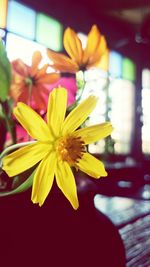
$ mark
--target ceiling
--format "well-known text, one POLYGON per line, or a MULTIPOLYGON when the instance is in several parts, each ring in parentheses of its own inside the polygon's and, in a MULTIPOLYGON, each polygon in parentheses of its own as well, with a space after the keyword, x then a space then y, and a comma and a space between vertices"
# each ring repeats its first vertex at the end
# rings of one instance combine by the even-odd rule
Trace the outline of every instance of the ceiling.
MULTIPOLYGON (((139 6, 136 5, 131 8, 130 4, 129 6, 111 9, 104 11, 106 15, 113 19, 114 18, 121 22, 119 23, 125 23, 128 28, 132 29, 134 36, 136 42, 143 43, 149 43, 150 41, 150 2, 149 0, 149 4, 144 4, 144 0, 139 6)), ((134 2, 138 2, 139 1, 134 1, 134 2)), ((133 1, 132 4, 133 5, 133 1)))
POLYGON ((98 25, 102 33, 104 33, 110 46, 114 48, 122 49, 131 44, 133 45, 138 44, 144 45, 150 47, 150 0, 59 0, 20 0, 20 1, 34 8, 38 11, 47 13, 49 15, 54 17, 62 22, 64 27, 71 26, 74 30, 83 32, 88 33, 89 30, 94 23, 98 25))

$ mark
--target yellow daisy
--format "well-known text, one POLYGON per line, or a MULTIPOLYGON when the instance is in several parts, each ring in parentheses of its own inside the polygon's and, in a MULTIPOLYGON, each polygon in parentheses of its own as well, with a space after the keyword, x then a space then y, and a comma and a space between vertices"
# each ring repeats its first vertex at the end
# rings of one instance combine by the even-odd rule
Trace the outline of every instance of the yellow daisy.
POLYGON ((38 203, 42 206, 51 189, 55 177, 58 186, 72 205, 74 209, 78 209, 78 201, 76 185, 73 173, 71 168, 74 167, 86 173, 94 178, 107 175, 103 163, 88 153, 85 148, 87 144, 94 142, 109 135, 112 131, 112 127, 110 123, 105 123, 98 125, 91 126, 86 128, 79 129, 79 126, 84 122, 96 105, 97 99, 93 96, 89 97, 81 103, 65 117, 67 105, 67 89, 60 87, 53 90, 49 97, 47 116, 47 123, 33 110, 25 104, 20 102, 14 110, 14 114, 18 120, 26 130, 31 137, 37 141, 19 149, 3 158, 3 168, 9 176, 14 176, 25 171, 38 163, 39 164, 34 174, 31 199, 34 203, 38 203))

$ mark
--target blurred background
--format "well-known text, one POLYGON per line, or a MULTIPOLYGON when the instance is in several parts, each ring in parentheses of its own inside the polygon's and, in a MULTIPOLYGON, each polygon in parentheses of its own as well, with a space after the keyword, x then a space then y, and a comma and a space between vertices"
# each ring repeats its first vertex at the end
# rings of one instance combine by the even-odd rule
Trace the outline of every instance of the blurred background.
MULTIPOLYGON (((150 197, 150 0, 118 0, 114 1, 108 0, 75 0, 77 1, 62 0, 58 1, 54 0, 23 0, 19 1, 9 0, 0 0, 0 35, 6 46, 7 54, 10 61, 20 58, 27 64, 31 65, 31 59, 32 55, 35 50, 40 50, 44 58, 44 62, 47 62, 46 49, 47 48, 60 52, 64 52, 63 41, 63 34, 66 27, 71 27, 77 32, 82 41, 83 47, 86 42, 88 33, 92 25, 96 24, 102 33, 106 38, 109 49, 109 62, 107 69, 91 70, 85 72, 86 85, 83 96, 85 97, 92 93, 99 96, 101 102, 86 123, 88 125, 103 122, 107 120, 111 121, 114 128, 111 137, 96 143, 89 146, 89 151, 97 157, 104 161, 108 172, 108 177, 95 182, 91 181, 89 176, 88 187, 92 190, 96 190, 95 207, 110 216, 115 224, 119 227, 128 219, 135 219, 137 215, 140 217, 150 213, 149 203, 150 197), (114 201, 113 197, 122 197, 122 201, 116 199, 114 201), (137 204, 131 200, 144 201, 137 204), (121 210, 126 210, 126 215, 121 214, 121 210), (118 215, 114 216, 114 210, 118 215), (140 211, 137 207, 142 207, 140 211), (120 205, 115 203, 119 201, 120 205)), ((85 186, 83 175, 79 173, 80 178, 78 182, 81 189, 85 186)), ((127 266, 150 266, 148 262, 142 265, 131 264, 127 266)), ((146 240, 145 247, 147 247, 149 241, 146 240)))
POLYGON ((105 35, 109 49, 109 59, 102 69, 89 70, 85 72, 86 85, 84 90, 83 97, 87 97, 91 93, 99 96, 99 104, 85 124, 89 125, 110 120, 114 128, 112 136, 106 139, 89 146, 89 151, 104 161, 108 172, 108 177, 97 182, 98 190, 102 193, 109 195, 123 195, 150 200, 150 103, 150 8, 150 4, 148 0, 135 0, 131 1, 125 0, 120 1, 98 0, 89 1, 83 0, 70 1, 66 0, 57 1, 51 0, 44 0, 40 1, 28 0, 17 1, 11 0, 0 0, 0 34, 5 44, 8 57, 10 61, 20 58, 27 64, 30 65, 33 52, 36 50, 40 50, 44 58, 43 63, 48 61, 46 54, 46 47, 55 51, 64 52, 63 41, 63 36, 64 30, 68 27, 73 28, 78 34, 84 47, 86 42, 88 32, 93 24, 97 24, 102 34, 105 35))
MULTIPOLYGON (((148 0, 135 0, 131 1, 125 0, 120 1, 96 0, 91 1, 81 0, 72 1, 66 0, 57 1, 51 0, 36 1, 30 0, 15 1, 11 0, 0 0, 0 34, 5 43, 8 56, 11 61, 17 58, 21 58, 26 63, 30 65, 33 51, 38 50, 42 52, 45 62, 47 60, 45 48, 49 48, 59 52, 63 52, 63 33, 66 27, 72 27, 78 34, 82 41, 83 45, 86 43, 88 32, 93 24, 97 24, 101 32, 106 38, 110 50, 109 55, 109 64, 106 70, 95 70, 89 71, 85 74, 86 80, 86 84, 84 92, 84 98, 92 92, 100 97, 100 103, 87 122, 87 125, 102 122, 109 119, 112 123, 114 128, 111 138, 96 143, 89 146, 89 151, 106 161, 110 176, 115 176, 116 190, 118 189, 118 180, 122 181, 126 180, 130 183, 119 183, 120 193, 127 185, 128 193, 132 189, 136 190, 138 186, 150 183, 150 107, 150 57, 149 53, 150 45, 150 4, 148 0)), ((145 193, 143 197, 150 198, 150 193, 145 193)), ((115 186, 114 179, 113 180, 113 186, 115 186)))

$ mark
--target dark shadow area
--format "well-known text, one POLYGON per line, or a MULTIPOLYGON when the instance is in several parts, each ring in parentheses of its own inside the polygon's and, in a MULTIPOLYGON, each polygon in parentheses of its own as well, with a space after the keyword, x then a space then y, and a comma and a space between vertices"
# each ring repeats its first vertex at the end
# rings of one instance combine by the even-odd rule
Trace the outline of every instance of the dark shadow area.
POLYGON ((0 205, 0 212, 1 216, 0 227, 1 244, 0 246, 1 262, 3 261, 2 267, 17 266, 54 266, 82 266, 125 267, 125 254, 123 244, 117 229, 107 217, 101 213, 96 211, 93 204, 93 198, 91 193, 79 193, 80 208, 75 212, 70 205, 70 204, 58 190, 54 186, 52 191, 43 207, 39 207, 31 203, 30 198, 30 192, 6 198, 1 198, 0 205))

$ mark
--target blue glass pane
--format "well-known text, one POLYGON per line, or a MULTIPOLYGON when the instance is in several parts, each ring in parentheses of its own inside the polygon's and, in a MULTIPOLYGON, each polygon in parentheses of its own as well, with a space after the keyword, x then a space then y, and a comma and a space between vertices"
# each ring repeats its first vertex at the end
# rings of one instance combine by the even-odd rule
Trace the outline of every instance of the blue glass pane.
POLYGON ((32 39, 34 39, 35 31, 35 24, 36 12, 35 12, 31 9, 17 2, 13 1, 9 1, 8 8, 7 28, 10 31, 32 39))
POLYGON ((114 77, 118 78, 122 76, 122 56, 118 53, 114 51, 111 51, 110 54, 109 69, 110 74, 113 78, 114 77))

